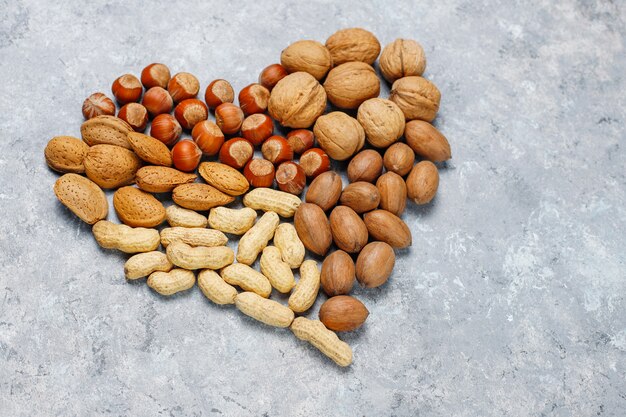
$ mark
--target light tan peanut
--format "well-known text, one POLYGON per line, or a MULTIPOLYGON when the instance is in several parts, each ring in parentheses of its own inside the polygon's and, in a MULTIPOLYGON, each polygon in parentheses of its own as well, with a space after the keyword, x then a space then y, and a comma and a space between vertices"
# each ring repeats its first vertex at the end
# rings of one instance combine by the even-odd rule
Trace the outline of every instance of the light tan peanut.
POLYGON ((180 241, 174 241, 168 246, 166 251, 169 260, 175 265, 182 268, 190 270, 203 269, 219 269, 231 264, 234 260, 234 252, 228 247, 224 246, 206 247, 202 246, 194 247, 180 241))
POLYGON ((161 244, 166 247, 176 240, 187 244, 191 246, 203 246, 207 247, 222 246, 227 243, 228 239, 223 233, 217 230, 202 228, 173 227, 171 228, 164 228, 161 232, 161 244))
POLYGON ((292 310, 285 306, 275 301, 264 298, 253 292, 244 292, 237 295, 235 299, 235 305, 241 312, 259 321, 271 326, 285 328, 290 326, 294 318, 294 314, 292 310))
POLYGON ((124 266, 125 277, 130 280, 132 280, 147 276, 156 271, 168 272, 173 268, 173 264, 170 262, 165 253, 158 251, 152 251, 150 252, 140 253, 133 256, 127 260, 124 266))
POLYGON ((166 208, 166 218, 170 226, 175 227, 199 227, 206 228, 208 222, 204 216, 192 210, 186 209, 174 204, 166 208))
POLYGON ((269 297, 272 288, 268 279, 261 273, 244 264, 237 263, 226 267, 221 272, 222 278, 229 284, 238 286, 245 291, 251 291, 265 298, 269 297))
POLYGON ((244 205, 256 210, 272 211, 283 217, 292 218, 301 202, 300 198, 294 195, 284 192, 267 188, 255 188, 244 196, 243 201, 244 205))
POLYGON ((208 221, 211 228, 235 235, 241 235, 248 231, 254 224, 258 215, 255 210, 247 207, 240 209, 232 209, 225 207, 216 207, 211 209, 208 217, 208 221))
POLYGON ((317 265, 317 262, 313 260, 305 260, 300 267, 300 278, 291 295, 288 302, 290 308, 295 312, 301 313, 307 311, 314 303, 318 294, 320 286, 320 270, 317 265))
POLYGON ((275 212, 269 211, 262 216, 253 227, 248 230, 242 237, 239 242, 237 252, 237 261, 244 264, 250 265, 255 261, 258 255, 267 245, 269 241, 273 238, 275 230, 279 223, 279 217, 275 212))
POLYGON ((283 261, 287 263, 292 268, 299 268, 303 261, 305 254, 305 247, 300 239, 294 226, 289 223, 282 223, 277 228, 274 235, 274 244, 280 251, 283 261))
POLYGON ((205 296, 213 302, 220 305, 233 304, 237 295, 237 290, 232 286, 225 282, 221 276, 215 271, 208 269, 203 269, 198 275, 198 285, 205 296))
POLYGON ((104 248, 111 249, 116 249, 126 253, 134 253, 154 251, 158 248, 160 240, 158 231, 154 229, 142 228, 133 228, 126 225, 113 223, 102 219, 93 226, 92 231, 98 244, 104 248))
POLYGON ((260 267, 261 271, 268 279, 273 287, 281 293, 289 293, 295 285, 295 281, 293 273, 288 264, 281 259, 281 252, 276 246, 268 246, 263 249, 260 261, 260 267))
POLYGON ((147 281, 148 286, 157 292, 162 295, 171 295, 192 288, 195 282, 195 276, 193 272, 185 269, 173 269, 172 271, 166 272, 157 271, 152 273, 149 277, 147 281))
POLYGON ((331 359, 338 365, 344 367, 349 366, 352 362, 352 350, 348 344, 340 340, 334 332, 326 328, 322 322, 318 320, 311 320, 304 317, 298 317, 293 322, 291 326, 291 330, 297 338, 306 341, 310 343, 318 349, 325 355, 331 359))

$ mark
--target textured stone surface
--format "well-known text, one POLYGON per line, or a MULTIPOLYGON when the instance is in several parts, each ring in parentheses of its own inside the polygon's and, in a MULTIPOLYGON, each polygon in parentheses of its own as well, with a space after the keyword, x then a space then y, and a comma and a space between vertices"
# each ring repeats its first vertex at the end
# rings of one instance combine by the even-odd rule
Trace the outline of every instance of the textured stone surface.
MULTIPOLYGON (((0 414, 13 417, 38 415, 227 416, 361 416, 527 416, 623 416, 626 409, 626 257, 625 50, 626 7, 624 1, 411 1, 201 2, 64 1, 0 0, 0 133, 0 208, 0 414), (51 190, 57 175, 46 168, 42 151, 53 135, 79 135, 82 100, 95 90, 108 93, 112 80, 126 71, 138 74, 143 66, 155 60, 198 75, 204 88, 212 78, 226 77, 239 89, 255 80, 261 68, 276 61, 283 47, 303 37, 324 41, 337 28, 361 25, 375 32, 384 44, 400 36, 418 39, 428 56, 427 76, 442 89, 442 109, 435 124, 450 138, 454 157, 441 171, 441 190, 433 204, 420 208, 410 205, 404 216, 414 233, 413 247, 400 253, 392 280, 381 289, 355 291, 372 313, 362 330, 341 336, 354 347, 354 365, 342 370, 284 330, 266 328, 232 309, 211 305, 197 289, 166 299, 151 292, 144 282, 126 283, 121 269, 126 256, 99 249, 87 227, 58 203, 51 190)), ((309 316, 316 316, 321 298, 309 316)))

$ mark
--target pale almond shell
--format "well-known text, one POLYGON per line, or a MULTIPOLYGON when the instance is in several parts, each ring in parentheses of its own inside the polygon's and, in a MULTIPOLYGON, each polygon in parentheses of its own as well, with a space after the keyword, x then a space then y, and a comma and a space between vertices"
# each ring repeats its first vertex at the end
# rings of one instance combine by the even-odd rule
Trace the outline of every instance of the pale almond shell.
POLYGON ((102 188, 108 189, 130 184, 134 182, 136 172, 141 166, 141 160, 131 151, 119 146, 103 144, 91 146, 84 160, 85 170, 88 177, 102 188))
POLYGON ((181 172, 173 168, 161 166, 146 166, 141 168, 137 171, 135 180, 137 184, 142 190, 154 193, 160 193, 169 192, 178 186, 184 184, 193 183, 198 176, 194 174, 181 172))
POLYGON ((66 173, 85 173, 85 168, 83 162, 86 155, 89 149, 88 145, 80 139, 70 136, 58 136, 51 139, 48 143, 45 149, 45 156, 48 166, 55 171, 66 173))
POLYGON ((60 202, 86 223, 93 224, 106 218, 108 213, 108 203, 105 195, 101 188, 91 180, 80 175, 72 173, 68 173, 60 177, 55 183, 54 188, 54 192, 60 202))
POLYGON ((129 144, 137 155, 144 161, 150 164, 154 165, 170 167, 173 163, 171 152, 164 143, 157 139, 147 135, 137 132, 130 132, 127 137, 129 144))
POLYGON ((234 197, 228 195, 207 184, 197 183, 179 185, 173 191, 172 197, 175 203, 182 207, 197 211, 206 211, 214 207, 226 205, 234 201, 234 197))
POLYGON ((132 149, 127 138, 128 133, 133 132, 132 127, 123 120, 114 116, 102 115, 90 119, 84 122, 81 127, 81 131, 82 139, 90 146, 102 144, 116 145, 128 149, 132 149))
POLYGON ((210 185, 222 192, 231 196, 238 196, 243 194, 248 191, 249 187, 248 181, 244 175, 234 168, 222 163, 214 162, 204 162, 199 165, 198 171, 202 178, 210 185))
POLYGON ((166 213, 163 204, 150 194, 134 187, 127 186, 119 189, 114 193, 113 200, 113 205, 118 216, 122 222, 132 227, 156 227, 164 221, 166 213))

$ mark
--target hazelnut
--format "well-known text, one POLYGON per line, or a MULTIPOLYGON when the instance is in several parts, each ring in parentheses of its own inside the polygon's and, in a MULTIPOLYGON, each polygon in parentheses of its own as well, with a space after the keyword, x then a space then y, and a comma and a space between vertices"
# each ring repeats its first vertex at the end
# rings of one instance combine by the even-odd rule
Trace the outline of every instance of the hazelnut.
POLYGON ((321 148, 313 148, 304 152, 301 156, 299 162, 308 178, 314 178, 322 173, 330 170, 330 158, 321 148))
POLYGON ((270 91, 271 91, 276 84, 283 78, 288 75, 287 71, 282 65, 278 64, 272 64, 262 70, 261 75, 260 73, 258 82, 270 91))
POLYGON ((359 254, 356 263, 356 275, 357 279, 362 286, 368 288, 374 288, 383 285, 388 279, 393 269, 395 262, 395 255, 392 247, 388 243, 376 241, 366 245, 359 254))
POLYGON ((141 82, 133 74, 125 74, 115 80, 112 85, 112 92, 117 101, 122 105, 131 102, 138 102, 143 91, 141 82))
POLYGON ((396 80, 408 76, 421 76, 425 70, 426 64, 426 59, 424 51, 421 45, 417 41, 406 39, 397 39, 384 47, 379 62, 380 69, 385 79, 392 83, 396 80))
POLYGON ((329 73, 324 83, 324 88, 328 96, 329 101, 336 106, 345 109, 355 109, 362 103, 368 99, 378 97, 380 90, 380 82, 373 67, 363 62, 347 62, 332 69, 329 73))
POLYGON ((375 35, 368 31, 361 28, 350 28, 340 30, 336 32, 328 38, 325 45, 331 54, 333 65, 337 66, 347 62, 359 61, 372 65, 380 53, 381 47, 379 42, 375 35))
POLYGON ((398 140, 402 135, 404 131, 405 125, 404 115, 401 109, 393 102, 389 100, 380 98, 374 98, 365 101, 359 107, 357 115, 357 119, 363 127, 365 131, 367 140, 372 146, 379 148, 385 148, 398 140))
POLYGON ((327 211, 335 206, 339 199, 342 191, 342 181, 340 175, 333 171, 327 171, 316 177, 310 184, 306 194, 306 202, 315 204, 320 207, 323 211, 327 211))
POLYGON ((411 148, 405 143, 395 143, 387 149, 382 160, 387 171, 393 172, 401 176, 408 174, 412 168, 415 160, 415 154, 411 148))
POLYGON ((83 103, 82 108, 82 112, 85 119, 90 119, 97 116, 106 115, 114 116, 116 108, 112 100, 102 93, 98 92, 89 96, 83 103))
POLYGON ((172 145, 178 140, 182 133, 182 128, 176 119, 171 114, 161 114, 156 116, 152 122, 149 135, 159 140, 168 146, 172 145))
POLYGON ((180 72, 173 76, 168 83, 167 89, 175 102, 179 102, 186 99, 195 98, 198 94, 200 85, 198 79, 190 73, 180 72))
POLYGON ((149 89, 153 87, 160 87, 164 89, 166 88, 171 77, 170 70, 166 65, 159 63, 153 63, 144 68, 141 73, 141 81, 145 88, 149 89))
POLYGON ((246 165, 244 169, 244 175, 252 187, 271 187, 273 183, 275 174, 274 166, 270 161, 263 159, 251 159, 246 165))
POLYGON ((222 146, 219 153, 219 160, 223 163, 237 169, 241 169, 251 160, 254 153, 254 147, 250 142, 243 138, 234 138, 225 142, 222 146))
POLYGON ((433 83, 419 76, 410 76, 399 79, 393 83, 389 99, 399 106, 407 120, 411 120, 418 119, 430 122, 434 119, 438 111, 441 97, 439 90, 433 83))
POLYGON ((210 83, 207 87, 205 91, 205 101, 209 108, 214 109, 220 105, 224 103, 232 103, 234 100, 234 91, 230 83, 223 79, 216 79, 210 83))
POLYGON ((259 84, 254 83, 243 88, 240 92, 238 98, 240 107, 246 116, 257 113, 262 113, 266 111, 270 95, 270 91, 266 88, 259 84))
POLYGON ((352 158, 347 168, 347 175, 350 182, 362 181, 373 182, 381 175, 383 166, 383 159, 379 153, 374 150, 368 149, 360 152, 352 158))
POLYGON ((261 150, 263 157, 274 164, 277 165, 283 162, 289 161, 293 159, 293 151, 289 145, 286 139, 280 136, 272 136, 263 143, 261 150))
POLYGON ((349 254, 342 250, 338 250, 333 252, 324 259, 321 268, 320 283, 324 291, 329 297, 348 294, 351 291, 355 281, 355 266, 354 262, 349 254))
POLYGON ((280 164, 277 168, 275 178, 280 190, 296 195, 300 195, 305 187, 306 181, 306 176, 301 166, 294 162, 288 161, 280 164))
POLYGON ((196 124, 193 128, 191 134, 193 139, 204 154, 210 156, 218 153, 225 140, 224 135, 217 125, 211 121, 205 120, 196 124))
POLYGON ((312 125, 319 116, 322 115, 326 107, 327 96, 325 90, 314 77, 307 73, 303 72, 297 72, 287 76, 277 83, 271 93, 268 108, 270 116, 284 126, 294 128, 306 128, 312 125))
POLYGON ((215 108, 215 113, 216 123, 224 134, 230 135, 235 134, 240 131, 244 118, 243 111, 237 106, 231 103, 224 103, 215 108))
POLYGON ((134 131, 139 132, 143 132, 147 125, 149 117, 147 109, 142 105, 138 103, 133 102, 124 105, 119 111, 118 117, 128 123, 132 127, 134 131))
POLYGON ((307 150, 313 147, 314 143, 314 135, 312 131, 307 129, 298 129, 290 131, 287 135, 287 140, 293 151, 297 154, 301 154, 307 150))
POLYGON ((451 151, 449 143, 445 136, 431 124, 425 121, 419 120, 414 120, 407 123, 406 124, 404 133, 407 145, 418 155, 428 160, 435 162, 442 162, 451 158, 451 151))
POLYGON ((156 86, 149 89, 144 95, 142 103, 152 117, 165 113, 170 113, 173 106, 173 100, 169 93, 163 87, 156 86))
POLYGON ((314 133, 320 146, 331 158, 341 161, 349 158, 363 147, 365 139, 365 134, 363 129, 357 120, 342 112, 332 112, 318 118, 314 127, 314 133))
POLYGON ((359 182, 354 182, 345 187, 340 196, 340 203, 345 206, 349 207, 359 214, 367 212, 377 208, 380 201, 380 192, 376 186, 368 182, 358 181, 359 182))
POLYGON ((174 167, 181 171, 190 172, 196 169, 200 161, 202 154, 202 152, 196 144, 196 143, 190 140, 181 140, 171 150, 174 167))
POLYGON ((388 211, 397 216, 400 216, 403 212, 406 206, 407 194, 407 189, 406 184, 403 178, 394 172, 387 172, 378 178, 376 185, 380 194, 380 200, 379 207, 384 210, 388 211))
POLYGON ((319 42, 312 40, 302 40, 293 43, 282 51, 280 60, 283 67, 290 73, 302 71, 309 73, 317 80, 322 79, 328 72, 332 66, 332 60, 331 55, 327 48, 319 42))
POLYGON ((264 114, 259 113, 248 116, 244 120, 241 129, 242 136, 256 146, 260 144, 272 135, 274 127, 272 119, 264 114))
POLYGON ((437 168, 431 161, 422 161, 414 166, 406 180, 407 192, 408 197, 416 203, 420 205, 429 203, 434 197, 437 191, 439 183, 439 176, 437 168))
POLYGON ((185 99, 176 106, 174 113, 175 117, 184 129, 191 129, 198 123, 208 119, 208 110, 205 104, 201 101, 197 99, 185 99))

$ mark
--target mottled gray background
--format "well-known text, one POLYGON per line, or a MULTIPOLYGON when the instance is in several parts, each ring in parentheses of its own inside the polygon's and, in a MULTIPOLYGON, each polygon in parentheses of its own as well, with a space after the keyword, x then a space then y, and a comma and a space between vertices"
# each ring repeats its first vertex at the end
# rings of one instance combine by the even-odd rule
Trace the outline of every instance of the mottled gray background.
MULTIPOLYGON (((0 209, 0 416, 216 416, 437 416, 626 416, 626 248, 625 57, 626 7, 624 1, 478 1, 424 2, 348 1, 264 2, 84 1, 0 0, 0 209), (96 90, 108 93, 113 78, 157 60, 199 76, 203 86, 216 77, 229 78, 237 89, 255 80, 261 68, 276 61, 282 48, 301 37, 324 41, 336 28, 362 26, 374 31, 384 44, 399 36, 418 39, 429 56, 426 76, 439 85, 444 99, 436 123, 453 145, 453 158, 441 172, 440 191, 434 203, 421 209, 411 204, 404 216, 414 233, 414 246, 400 254, 391 281, 381 289, 356 292, 372 313, 365 327, 344 337, 354 348, 354 365, 340 369, 286 331, 261 326, 232 309, 214 306, 196 289, 167 300, 150 291, 143 282, 125 283, 122 267, 125 257, 98 249, 88 228, 57 203, 51 188, 57 176, 45 166, 42 150, 52 135, 79 135, 82 99, 96 90)), ((316 317, 321 299, 309 316, 316 317)))

